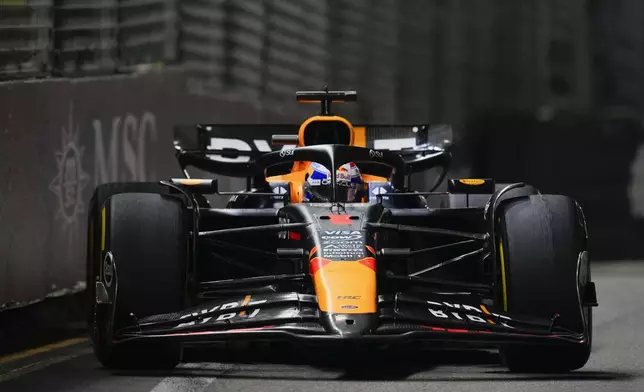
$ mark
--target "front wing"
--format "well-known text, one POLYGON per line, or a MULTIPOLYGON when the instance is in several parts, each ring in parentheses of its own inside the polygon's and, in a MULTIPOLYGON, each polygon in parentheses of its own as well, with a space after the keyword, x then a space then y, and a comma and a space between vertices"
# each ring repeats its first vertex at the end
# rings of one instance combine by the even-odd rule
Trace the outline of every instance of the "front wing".
MULTIPOLYGON (((176 340, 185 342, 204 343, 237 339, 246 340, 293 340, 313 343, 348 342, 402 343, 416 341, 490 345, 520 343, 585 344, 588 339, 588 331, 571 331, 557 326, 556 317, 552 319, 510 314, 489 308, 474 295, 437 294, 423 299, 404 294, 378 296, 379 308, 378 321, 369 334, 349 334, 341 335, 326 331, 320 321, 320 313, 315 295, 293 293, 255 295, 216 301, 179 312, 152 316, 139 319, 136 324, 113 332, 113 343, 118 344, 133 340, 176 340)), ((351 314, 336 315, 345 318, 347 323, 351 323, 351 314)))

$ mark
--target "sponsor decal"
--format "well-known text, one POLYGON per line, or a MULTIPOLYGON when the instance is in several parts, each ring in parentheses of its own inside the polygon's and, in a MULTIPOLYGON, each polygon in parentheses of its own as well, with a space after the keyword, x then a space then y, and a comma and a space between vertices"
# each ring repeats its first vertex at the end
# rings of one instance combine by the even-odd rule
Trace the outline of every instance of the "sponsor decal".
POLYGON ((363 241, 349 241, 341 240, 337 241, 333 240, 323 241, 323 249, 355 249, 361 247, 363 241))
MULTIPOLYGON (((210 144, 205 148, 208 150, 221 150, 223 149, 236 151, 240 153, 239 157, 232 158, 228 157, 224 157, 219 154, 208 154, 210 159, 221 162, 246 162, 250 161, 250 156, 242 154, 245 152, 257 151, 265 153, 271 152, 273 151, 269 145, 270 139, 270 135, 268 139, 253 139, 246 141, 241 139, 225 137, 210 137, 210 144)), ((293 155, 295 145, 284 145, 281 150, 280 155, 282 157, 289 155, 293 155)))
POLYGON ((332 181, 331 178, 318 179, 314 179, 310 177, 309 178, 307 181, 313 186, 321 186, 330 185, 332 181))
POLYGON ((112 286, 114 275, 114 262, 112 253, 108 251, 105 256, 103 262, 103 280, 105 284, 108 288, 112 286))
POLYGON ((66 249, 71 250, 77 248, 77 244, 83 237, 81 232, 82 224, 80 219, 85 211, 84 191, 90 181, 90 176, 83 168, 83 156, 86 148, 79 143, 80 131, 79 125, 75 124, 73 104, 70 104, 67 124, 61 128, 61 148, 54 153, 56 164, 56 175, 49 185, 49 190, 55 195, 57 207, 54 218, 62 222, 62 228, 61 232, 66 238, 68 245, 66 249))
POLYGON ((279 154, 281 158, 282 157, 283 158, 287 156, 293 156, 294 154, 294 149, 282 149, 279 154))
MULTIPOLYGON (((277 235, 279 239, 288 239, 289 237, 289 231, 281 231, 277 233, 277 235)), ((285 224, 290 223, 290 219, 286 217, 279 217, 278 219, 278 223, 281 224, 285 224)))
POLYGON ((339 183, 339 181, 351 182, 352 177, 351 173, 350 173, 346 171, 337 171, 336 174, 336 179, 339 183))
POLYGON ((273 208, 281 208, 284 204, 284 198, 289 196, 289 189, 290 189, 288 184, 279 183, 277 184, 270 184, 272 187, 272 193, 279 197, 273 198, 273 208))
POLYGON ((485 180, 481 179, 461 179, 458 181, 466 185, 471 185, 476 186, 481 185, 485 183, 485 180))
POLYGON ((322 240, 324 240, 325 244, 344 244, 361 245, 362 243, 361 238, 362 240, 362 236, 340 236, 336 237, 328 236, 321 236, 322 240))
POLYGON ((322 239, 329 240, 344 240, 342 241, 349 240, 355 240, 362 239, 362 235, 342 235, 334 236, 324 235, 326 236, 321 236, 322 239))
MULTIPOLYGON (((196 321, 186 322, 188 323, 182 323, 175 327, 175 329, 191 326, 203 324, 207 323, 212 320, 215 322, 224 321, 230 320, 234 318, 246 318, 248 319, 256 317, 259 313, 261 309, 254 309, 249 315, 246 311, 237 312, 223 313, 218 316, 213 320, 213 316, 205 316, 196 321)), ((199 316, 199 313, 194 313, 189 315, 185 315, 181 317, 182 319, 193 316, 199 316)))
POLYGON ((382 195, 388 193, 387 189, 383 187, 377 187, 371 192, 375 195, 382 195))
POLYGON ((391 196, 384 196, 388 193, 393 193, 393 189, 390 184, 386 183, 369 183, 369 197, 371 202, 376 202, 380 198, 383 200, 389 200, 391 196))
MULTIPOLYGON (((359 296, 336 296, 336 299, 340 301, 357 301, 361 299, 363 297, 359 296)), ((346 309, 348 310, 353 309, 357 309, 360 307, 357 305, 348 304, 340 306, 341 309, 346 309)))
POLYGON ((512 321, 510 317, 491 312, 490 313, 484 305, 478 307, 470 305, 445 302, 441 302, 427 301, 427 305, 431 305, 442 309, 428 308, 429 313, 436 318, 461 321, 468 320, 472 322, 484 324, 496 325, 498 323, 492 319, 497 319, 499 324, 505 327, 514 329, 515 328, 507 324, 507 321, 512 321), (470 313, 465 313, 461 311, 475 312, 480 315, 473 315, 470 313))
MULTIPOLYGON (((410 138, 402 138, 382 139, 374 140, 373 145, 374 149, 387 150, 401 150, 405 148, 412 148, 416 146, 417 142, 416 137, 412 137, 410 138)), ((417 127, 412 128, 412 132, 417 133, 417 127)))
POLYGON ((155 177, 155 173, 147 171, 147 154, 151 143, 157 143, 158 134, 156 116, 150 112, 144 112, 140 117, 130 113, 124 116, 114 116, 111 120, 111 128, 100 120, 96 119, 92 122, 95 134, 95 185, 111 182, 124 181, 134 181, 139 182, 148 180, 155 177), (106 134, 109 143, 105 143, 105 132, 106 134))
POLYGON ((231 302, 206 308, 182 315, 179 320, 185 319, 191 317, 200 317, 196 320, 184 323, 181 323, 175 327, 175 329, 184 327, 204 324, 211 321, 213 322, 226 321, 237 318, 243 318, 248 319, 256 317, 261 311, 259 307, 249 312, 243 309, 247 306, 252 306, 262 304, 267 302, 267 300, 261 300, 255 301, 251 300, 251 296, 246 296, 242 302, 231 302), (212 313, 219 313, 227 310, 228 312, 219 314, 215 317, 212 313))
MULTIPOLYGON (((237 152, 241 155, 233 158, 222 156, 214 151, 208 154, 210 159, 221 162, 250 162, 250 156, 243 153, 256 152, 266 153, 282 149, 292 149, 298 146, 294 144, 282 146, 273 150, 271 139, 271 135, 276 133, 283 134, 298 135, 300 124, 265 126, 259 127, 249 124, 244 126, 229 126, 225 125, 206 127, 208 135, 201 143, 204 149, 216 150, 225 149, 237 152), (238 137, 232 137, 228 135, 235 135, 238 137)), ((417 132, 413 130, 420 127, 395 127, 390 129, 395 133, 403 137, 380 139, 374 137, 379 133, 372 131, 383 127, 375 124, 366 127, 367 143, 370 149, 370 154, 375 158, 385 156, 380 150, 392 150, 397 151, 416 146, 417 132)), ((193 79, 189 84, 191 91, 203 92, 203 83, 193 79)), ((428 133, 434 135, 446 126, 432 126, 428 133)), ((444 139, 451 139, 451 129, 448 128, 449 135, 444 139)), ((424 125, 419 129, 425 129, 424 125)), ((215 93, 211 91, 208 95, 215 93)))
POLYGON ((360 230, 325 230, 320 237, 320 247, 322 251, 322 256, 334 260, 348 260, 353 261, 365 258, 364 235, 360 230))

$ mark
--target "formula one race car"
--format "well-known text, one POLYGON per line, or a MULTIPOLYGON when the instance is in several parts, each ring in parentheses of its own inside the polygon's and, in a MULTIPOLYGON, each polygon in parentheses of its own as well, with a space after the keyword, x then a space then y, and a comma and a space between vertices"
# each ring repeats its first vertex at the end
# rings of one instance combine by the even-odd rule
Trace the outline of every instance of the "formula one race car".
POLYGON ((449 179, 446 192, 423 192, 411 190, 411 174, 449 165, 450 148, 427 142, 394 150, 367 146, 365 131, 388 132, 389 126, 356 126, 329 111, 333 102, 356 101, 356 92, 326 91, 297 92, 298 101, 321 103, 322 112, 298 125, 258 126, 196 125, 197 148, 189 148, 176 136, 175 153, 186 177, 151 183, 108 183, 96 187, 89 209, 87 269, 91 304, 88 320, 96 357, 106 367, 175 367, 180 361, 184 345, 232 341, 289 341, 300 345, 379 346, 477 346, 498 348, 507 367, 514 371, 570 371, 583 367, 590 357, 592 334, 592 307, 597 305, 595 287, 591 280, 585 218, 579 204, 567 196, 542 194, 525 183, 497 184, 491 179, 449 179), (265 152, 267 142, 217 144, 217 132, 237 136, 248 130, 260 132, 270 128, 286 132, 271 137, 277 151, 265 152), (218 179, 190 179, 188 166, 220 175, 246 178, 246 191, 220 192, 218 179), (231 196, 225 208, 211 208, 211 200, 221 195, 231 196))

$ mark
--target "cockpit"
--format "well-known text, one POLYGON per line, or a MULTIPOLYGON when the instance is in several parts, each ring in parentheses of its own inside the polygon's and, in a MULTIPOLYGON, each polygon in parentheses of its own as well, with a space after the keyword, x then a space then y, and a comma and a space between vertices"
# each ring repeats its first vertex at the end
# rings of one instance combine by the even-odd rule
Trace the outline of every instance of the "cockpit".
MULTIPOLYGON (((276 135, 273 139, 274 143, 289 144, 295 144, 299 147, 307 147, 321 145, 341 145, 362 147, 356 137, 356 132, 353 125, 344 117, 331 115, 331 103, 336 102, 356 101, 357 93, 350 91, 313 91, 311 92, 298 92, 296 97, 299 102, 312 103, 318 103, 322 106, 320 114, 309 118, 301 124, 297 137, 284 135, 276 135)), ((309 183, 310 176, 317 171, 310 165, 321 163, 310 161, 295 161, 289 173, 270 176, 265 179, 269 183, 288 183, 291 194, 291 202, 309 201, 307 195, 314 197, 315 191, 321 191, 325 186, 309 183)), ((365 174, 359 178, 362 183, 371 182, 388 182, 388 178, 384 177, 365 174)), ((342 162, 342 166, 330 169, 340 173, 351 167, 357 170, 355 163, 342 162)), ((359 200, 366 201, 365 190, 361 188, 359 200)), ((358 186, 353 183, 350 188, 358 186)), ((349 192, 355 192, 350 189, 345 189, 349 192)))
MULTIPOLYGON (((273 134, 271 138, 272 148, 263 140, 242 141, 237 139, 225 139, 233 142, 224 145, 213 143, 213 138, 228 135, 238 126, 204 125, 198 127, 198 149, 188 149, 175 137, 175 147, 180 165, 188 178, 185 166, 190 165, 218 174, 246 178, 246 191, 232 198, 229 207, 236 208, 259 208, 271 206, 275 200, 291 203, 318 201, 367 202, 388 199, 387 194, 403 191, 411 186, 411 174, 433 166, 446 156, 443 150, 415 149, 406 152, 404 156, 413 156, 412 160, 406 160, 402 154, 367 147, 367 126, 361 125, 356 127, 345 118, 331 113, 331 103, 357 101, 356 91, 324 91, 296 92, 297 102, 320 104, 320 114, 308 118, 299 125, 242 125, 250 132, 285 131, 289 134, 273 134), (356 168, 359 172, 360 184, 347 183, 351 186, 343 188, 342 167, 347 173, 356 168), (330 174, 320 179, 311 177, 314 163, 323 165, 330 174), (279 198, 271 197, 272 193, 283 197, 279 198)), ((444 171, 437 183, 444 177, 444 171)), ((404 200, 403 196, 395 200, 404 200)))

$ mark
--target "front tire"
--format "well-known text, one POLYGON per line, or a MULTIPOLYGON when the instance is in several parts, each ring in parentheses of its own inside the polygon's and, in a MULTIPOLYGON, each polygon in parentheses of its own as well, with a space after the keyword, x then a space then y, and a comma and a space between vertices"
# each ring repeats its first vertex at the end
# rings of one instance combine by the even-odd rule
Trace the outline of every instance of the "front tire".
POLYGON ((589 359, 592 343, 592 312, 590 307, 582 307, 581 300, 585 286, 590 280, 590 267, 588 263, 584 263, 578 277, 578 262, 587 257, 585 221, 581 209, 573 199, 559 195, 535 195, 508 200, 499 207, 501 243, 497 244, 501 268, 504 269, 506 293, 507 311, 511 313, 526 314, 550 318, 559 313, 557 325, 579 332, 588 331, 588 340, 583 343, 558 346, 520 345, 509 345, 501 348, 501 354, 506 366, 513 372, 569 372, 583 367, 589 359))
POLYGON ((103 269, 103 261, 109 253, 115 271, 107 289, 113 304, 99 304, 92 300, 91 325, 91 336, 95 355, 102 365, 109 368, 173 368, 180 362, 182 351, 180 344, 159 344, 151 345, 136 341, 114 344, 109 333, 134 324, 136 319, 156 314, 175 312, 185 308, 185 275, 188 250, 188 231, 185 210, 180 199, 157 193, 137 193, 127 192, 112 194, 104 203, 105 212, 100 208, 99 216, 105 216, 93 225, 99 228, 97 247, 93 253, 93 282, 99 280, 101 284, 108 285, 103 269), (106 230, 102 236, 102 226, 106 230))

